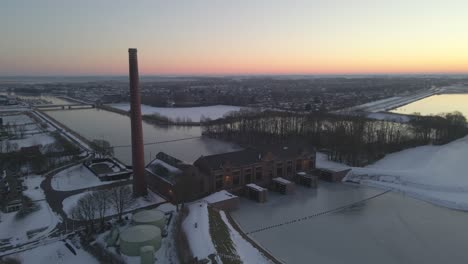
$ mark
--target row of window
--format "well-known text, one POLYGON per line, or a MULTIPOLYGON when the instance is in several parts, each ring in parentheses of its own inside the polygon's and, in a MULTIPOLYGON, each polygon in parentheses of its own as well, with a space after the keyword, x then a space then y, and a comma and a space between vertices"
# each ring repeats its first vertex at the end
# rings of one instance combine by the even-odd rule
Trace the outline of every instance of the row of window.
MULTIPOLYGON (((241 170, 236 169, 232 171, 231 175, 225 176, 221 174, 217 174, 215 177, 215 186, 218 191, 230 183, 234 186, 240 185, 241 170)), ((263 166, 257 166, 253 174, 251 168, 244 169, 244 184, 248 184, 254 182, 253 177, 251 176, 255 175, 255 181, 261 181, 263 178, 263 166)), ((296 160, 295 166, 297 171, 310 168, 310 160, 296 160)), ((281 177, 285 176, 283 167, 284 163, 282 162, 276 162, 276 176, 281 177)), ((285 171, 287 176, 291 176, 293 169, 293 161, 287 161, 285 171)), ((267 174, 271 179, 273 176, 273 169, 268 169, 267 174)), ((274 163, 271 161, 270 168, 271 168, 274 163)))
MULTIPOLYGON (((240 170, 235 170, 232 172, 232 176, 224 176, 221 174, 216 175, 216 189, 222 189, 224 185, 224 181, 228 182, 232 180, 232 184, 235 185, 239 185, 240 183, 240 177, 241 175, 240 170)), ((245 184, 252 183, 253 181, 252 176, 252 169, 248 168, 249 169, 244 169, 244 178, 245 184)), ((263 168, 261 167, 256 167, 255 170, 255 178, 258 182, 259 181, 263 179, 263 168)))

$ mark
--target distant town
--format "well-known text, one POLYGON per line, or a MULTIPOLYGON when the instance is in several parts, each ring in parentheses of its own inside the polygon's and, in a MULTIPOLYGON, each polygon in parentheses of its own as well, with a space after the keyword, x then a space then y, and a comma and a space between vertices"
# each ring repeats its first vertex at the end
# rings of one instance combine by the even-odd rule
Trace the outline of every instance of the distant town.
POLYGON ((65 255, 78 253, 80 261, 92 256, 103 263, 131 263, 137 259, 167 263, 199 263, 254 259, 259 263, 282 263, 281 258, 292 256, 279 254, 279 250, 265 241, 260 244, 251 239, 260 233, 279 232, 278 228, 349 209, 388 194, 390 188, 445 207, 464 210, 468 208, 452 197, 440 199, 434 194, 422 194, 421 189, 432 181, 414 182, 408 190, 405 176, 397 170, 366 167, 394 152, 429 144, 438 146, 440 152, 450 148, 451 142, 468 135, 466 120, 459 105, 454 104, 454 111, 432 113, 412 111, 411 104, 445 96, 462 97, 468 90, 468 79, 452 76, 263 77, 142 77, 139 87, 134 78, 129 91, 127 79, 97 80, 90 77, 57 80, 42 78, 26 81, 0 80, 0 152, 2 208, 0 230, 5 229, 4 225, 15 226, 14 231, 0 231, 1 256, 7 260, 28 259, 44 246, 65 255), (310 214, 296 212, 292 219, 275 218, 268 220, 260 216, 274 212, 271 204, 294 206, 295 202, 289 199, 302 199, 312 204, 321 201, 326 209, 310 214), (210 243, 202 247, 197 246, 201 237, 211 237, 210 243), (133 111, 131 105, 141 106, 141 114, 133 111), (321 200, 332 193, 333 199, 321 200), (348 197, 340 203, 340 196, 348 197))
MULTIPOLYGON (((403 96, 435 87, 440 87, 467 82, 468 80, 455 76, 393 76, 385 76, 299 77, 267 77, 263 76, 243 77, 143 77, 140 83, 142 98, 142 104, 160 107, 185 107, 219 105, 230 105, 269 108, 303 111, 318 111, 327 112, 396 96, 403 96)), ((115 80, 100 80, 92 77, 72 78, 67 82, 67 78, 57 81, 53 78, 45 78, 32 79, 32 83, 16 82, 12 80, 0 80, 0 91, 7 92, 38 94, 42 93, 77 98, 93 103, 107 104, 129 101, 128 82, 125 78, 115 78, 115 80)))

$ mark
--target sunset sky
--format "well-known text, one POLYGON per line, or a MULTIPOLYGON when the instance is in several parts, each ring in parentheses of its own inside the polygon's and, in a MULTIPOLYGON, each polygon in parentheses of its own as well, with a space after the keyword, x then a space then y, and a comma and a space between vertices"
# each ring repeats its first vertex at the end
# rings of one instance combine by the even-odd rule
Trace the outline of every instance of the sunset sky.
POLYGON ((468 0, 293 0, 275 1, 237 0, 233 1, 213 0, 169 0, 165 1, 147 0, 81 0, 77 1, 57 0, 3 0, 0 4, 0 75, 122 75, 128 72, 128 48, 139 48, 140 73, 157 75, 208 74, 351 74, 384 73, 468 73, 468 0))

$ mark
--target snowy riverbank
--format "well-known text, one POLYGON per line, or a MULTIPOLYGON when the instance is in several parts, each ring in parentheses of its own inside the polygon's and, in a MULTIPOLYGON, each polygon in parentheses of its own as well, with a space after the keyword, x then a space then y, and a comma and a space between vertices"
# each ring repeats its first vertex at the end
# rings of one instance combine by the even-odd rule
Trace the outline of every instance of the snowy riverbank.
POLYGON ((404 193, 413 197, 439 205, 455 209, 468 211, 468 165, 466 157, 468 156, 468 136, 445 145, 437 146, 423 146, 409 149, 388 155, 381 160, 364 168, 353 168, 344 180, 359 183, 370 186, 388 189, 395 191, 404 193))

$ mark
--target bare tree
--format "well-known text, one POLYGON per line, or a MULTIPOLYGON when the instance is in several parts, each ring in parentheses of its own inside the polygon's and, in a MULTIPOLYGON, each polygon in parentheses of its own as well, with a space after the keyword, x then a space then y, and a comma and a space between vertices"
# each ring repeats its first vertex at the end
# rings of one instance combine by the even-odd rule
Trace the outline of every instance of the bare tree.
POLYGON ((121 221, 123 212, 130 207, 134 200, 133 198, 132 189, 127 185, 125 186, 121 186, 113 187, 113 188, 109 190, 109 195, 110 203, 112 207, 117 213, 118 216, 118 220, 121 221))
POLYGON ((24 124, 20 124, 22 125, 18 125, 18 130, 20 137, 20 138, 24 138, 26 131, 26 125, 24 124))
POLYGON ((9 140, 5 140, 4 143, 4 148, 6 153, 9 153, 11 150, 11 144, 9 140))
POLYGON ((103 225, 104 227, 104 222, 106 214, 110 206, 110 192, 106 190, 102 190, 104 191, 97 191, 93 193, 92 192, 92 197, 96 203, 97 215, 98 218, 102 229, 103 225))
POLYGON ((82 221, 86 222, 86 225, 90 227, 90 230, 93 230, 93 222, 96 217, 98 206, 93 194, 87 194, 78 200, 77 206, 73 208, 71 213, 73 218, 82 221))

